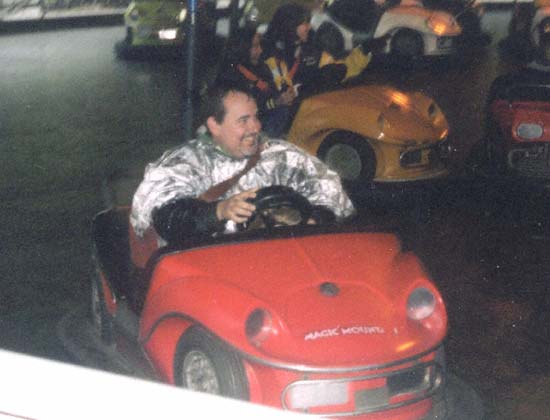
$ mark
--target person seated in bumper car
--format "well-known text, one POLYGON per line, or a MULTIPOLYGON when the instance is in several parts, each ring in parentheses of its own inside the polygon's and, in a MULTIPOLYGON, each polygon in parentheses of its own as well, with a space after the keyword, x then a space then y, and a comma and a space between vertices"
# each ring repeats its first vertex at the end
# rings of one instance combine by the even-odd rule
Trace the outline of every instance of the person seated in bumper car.
POLYGON ((290 124, 291 111, 290 107, 296 97, 296 93, 293 89, 279 90, 274 83, 272 74, 269 68, 261 58, 262 50, 261 42, 262 36, 255 28, 248 27, 239 31, 228 46, 225 60, 217 77, 217 83, 236 82, 246 84, 254 95, 259 109, 259 115, 264 133, 271 137, 282 137, 286 132, 290 124))
POLYGON ((343 36, 334 25, 323 25, 316 31, 312 31, 310 23, 310 12, 305 7, 292 3, 288 3, 279 7, 273 16, 263 37, 263 58, 271 70, 276 85, 279 90, 293 88, 301 96, 315 93, 328 87, 333 87, 354 77, 360 75, 370 62, 373 54, 381 50, 387 41, 387 37, 368 40, 350 52, 345 51, 343 36))
POLYGON ((534 59, 519 69, 509 73, 501 75, 494 80, 490 88, 487 104, 490 105, 495 97, 499 97, 501 93, 513 85, 529 82, 533 84, 539 83, 545 85, 550 84, 550 20, 547 26, 544 25, 539 28, 539 36, 540 42, 534 53, 534 59))
POLYGON ((245 86, 234 84, 219 84, 210 89, 206 105, 206 126, 209 132, 165 153, 161 158, 147 166, 144 177, 133 198, 130 222, 137 237, 142 237, 151 228, 167 243, 180 243, 191 236, 210 235, 226 231, 226 224, 232 225, 246 223, 256 210, 254 201, 259 188, 277 185, 289 187, 306 198, 313 206, 311 218, 332 212, 338 221, 351 216, 356 210, 343 188, 339 176, 318 159, 284 140, 267 138, 261 134, 261 125, 257 115, 258 110, 254 96, 245 86))

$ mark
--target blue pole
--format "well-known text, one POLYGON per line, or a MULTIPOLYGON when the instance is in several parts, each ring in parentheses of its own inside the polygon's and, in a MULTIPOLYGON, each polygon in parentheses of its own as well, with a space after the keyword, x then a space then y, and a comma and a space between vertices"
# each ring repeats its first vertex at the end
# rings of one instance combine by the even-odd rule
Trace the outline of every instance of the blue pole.
POLYGON ((186 24, 187 32, 185 38, 187 42, 186 61, 187 65, 186 76, 185 106, 184 115, 184 128, 185 140, 190 140, 193 136, 193 111, 194 83, 194 68, 196 48, 196 26, 197 0, 188 0, 187 26, 186 24))

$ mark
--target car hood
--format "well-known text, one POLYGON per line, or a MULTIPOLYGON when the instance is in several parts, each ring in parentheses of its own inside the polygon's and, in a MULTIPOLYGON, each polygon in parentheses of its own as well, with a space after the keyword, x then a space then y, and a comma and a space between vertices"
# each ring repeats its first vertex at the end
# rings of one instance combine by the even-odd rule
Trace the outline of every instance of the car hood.
POLYGON ((313 96, 307 99, 302 105, 299 116, 300 127, 296 127, 302 135, 309 136, 316 132, 338 129, 351 130, 371 139, 377 141, 396 144, 414 145, 435 143, 444 140, 448 133, 448 124, 445 116, 434 100, 420 92, 406 93, 392 87, 381 85, 365 85, 351 88, 341 89, 313 96))
POLYGON ((426 8, 416 5, 398 5, 387 10, 384 12, 388 14, 403 15, 401 14, 408 15, 420 16, 424 18, 429 18, 433 16, 451 16, 448 12, 444 11, 440 11, 426 8))
MULTIPOLYGON (((384 363, 417 355, 439 344, 445 333, 444 326, 430 330, 411 324, 406 315, 406 298, 415 286, 430 283, 414 257, 407 273, 399 273, 403 256, 399 242, 394 235, 379 233, 361 234, 338 234, 237 244, 184 252, 175 257, 181 274, 190 273, 204 284, 211 281, 211 291, 223 295, 225 289, 231 289, 229 302, 223 303, 229 308, 236 304, 242 317, 240 321, 233 315, 219 313, 217 323, 208 327, 226 340, 247 353, 298 364, 337 365, 384 363), (258 308, 266 309, 271 315, 277 331, 260 349, 252 347, 243 335, 246 316, 258 308), (225 329, 224 323, 236 324, 234 332, 225 329)), ((187 314, 192 318, 201 318, 196 314, 187 314)), ((155 284, 156 289, 167 285, 155 284)))
POLYGON ((446 11, 429 9, 418 6, 414 6, 400 5, 387 10, 382 17, 381 26, 395 26, 409 27, 426 32, 433 33, 439 36, 458 36, 462 31, 462 29, 453 16, 446 11))

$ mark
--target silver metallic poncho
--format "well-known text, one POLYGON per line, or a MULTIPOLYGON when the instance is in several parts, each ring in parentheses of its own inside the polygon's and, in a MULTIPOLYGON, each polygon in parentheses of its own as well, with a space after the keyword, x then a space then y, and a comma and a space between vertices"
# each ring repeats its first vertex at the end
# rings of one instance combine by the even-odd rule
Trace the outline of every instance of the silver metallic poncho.
MULTIPOLYGON (((247 159, 235 159, 223 153, 207 135, 201 137, 164 153, 161 158, 146 167, 144 178, 134 195, 130 220, 137 234, 141 236, 152 223, 152 211, 167 203, 179 199, 189 197, 197 197, 213 186, 231 177, 246 166, 247 159)), ((322 162, 299 148, 283 140, 270 139, 265 141, 259 162, 243 176, 219 199, 224 199, 246 190, 274 185, 283 185, 291 187, 304 196, 314 205, 324 205, 333 211, 338 218, 343 218, 353 214, 354 208, 349 198, 342 188, 339 176, 322 162)))

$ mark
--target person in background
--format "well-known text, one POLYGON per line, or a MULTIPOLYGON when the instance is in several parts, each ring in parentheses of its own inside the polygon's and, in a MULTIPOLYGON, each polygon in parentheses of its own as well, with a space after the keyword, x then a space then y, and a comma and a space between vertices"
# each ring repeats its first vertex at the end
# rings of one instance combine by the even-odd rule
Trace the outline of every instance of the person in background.
POLYGON ((311 94, 327 88, 335 86, 361 74, 370 62, 372 55, 382 49, 388 41, 386 37, 370 40, 348 52, 344 49, 344 40, 342 35, 334 25, 322 25, 316 32, 312 31, 310 23, 310 11, 304 7, 293 3, 289 3, 279 7, 273 16, 264 36, 263 51, 263 58, 271 70, 273 75, 275 84, 280 91, 291 87, 303 94, 311 94))
POLYGON ((547 85, 550 81, 550 18, 547 21, 542 23, 537 29, 539 32, 539 44, 534 52, 534 58, 530 62, 519 69, 512 72, 498 76, 491 85, 489 92, 487 103, 490 104, 495 97, 499 96, 511 86, 525 84, 527 82, 534 86, 537 82, 543 85, 547 85))
POLYGON ((254 95, 259 111, 259 117, 262 123, 263 131, 270 137, 281 138, 288 131, 291 116, 290 107, 293 103, 296 96, 294 89, 288 89, 280 91, 274 83, 273 76, 268 66, 261 60, 262 48, 261 42, 262 36, 255 28, 248 27, 239 31, 228 46, 226 55, 217 78, 217 83, 234 82, 246 84, 254 95))

